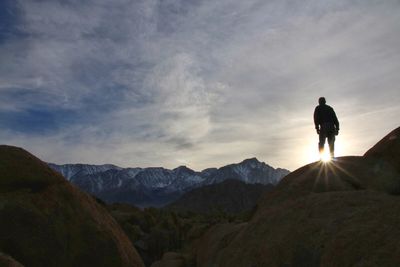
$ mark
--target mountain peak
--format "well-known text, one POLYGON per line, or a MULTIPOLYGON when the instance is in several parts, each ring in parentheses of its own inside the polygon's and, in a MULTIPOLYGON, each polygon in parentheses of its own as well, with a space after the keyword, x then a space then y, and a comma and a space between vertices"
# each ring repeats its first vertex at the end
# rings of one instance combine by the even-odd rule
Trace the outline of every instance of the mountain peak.
POLYGON ((173 169, 173 171, 178 171, 187 170, 191 170, 191 169, 184 165, 181 165, 173 169))
POLYGON ((255 157, 251 157, 253 158, 249 158, 242 161, 241 163, 262 163, 255 157))

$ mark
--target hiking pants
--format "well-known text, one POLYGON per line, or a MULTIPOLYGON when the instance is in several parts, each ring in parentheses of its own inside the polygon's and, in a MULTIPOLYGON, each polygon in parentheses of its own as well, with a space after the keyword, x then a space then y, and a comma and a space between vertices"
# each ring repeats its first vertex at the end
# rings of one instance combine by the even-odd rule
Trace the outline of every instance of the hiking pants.
POLYGON ((335 136, 335 132, 334 127, 328 126, 321 125, 321 127, 319 137, 319 150, 320 154, 322 154, 324 150, 325 140, 328 139, 329 148, 331 157, 334 157, 334 148, 335 136))

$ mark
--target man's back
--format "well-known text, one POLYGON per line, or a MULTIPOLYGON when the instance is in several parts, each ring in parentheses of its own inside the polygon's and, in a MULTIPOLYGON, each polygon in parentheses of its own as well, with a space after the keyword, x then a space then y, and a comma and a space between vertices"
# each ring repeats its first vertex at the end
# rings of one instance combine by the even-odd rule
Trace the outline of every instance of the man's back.
POLYGON ((321 125, 327 123, 332 123, 338 127, 339 123, 333 108, 325 104, 321 105, 319 105, 315 108, 314 117, 314 121, 316 125, 321 125))

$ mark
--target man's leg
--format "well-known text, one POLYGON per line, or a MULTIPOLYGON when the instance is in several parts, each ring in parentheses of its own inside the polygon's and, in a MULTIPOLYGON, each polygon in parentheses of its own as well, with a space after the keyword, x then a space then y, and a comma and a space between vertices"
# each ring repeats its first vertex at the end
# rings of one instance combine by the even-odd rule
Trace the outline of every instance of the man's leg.
POLYGON ((328 141, 330 152, 331 158, 334 158, 334 147, 335 137, 334 133, 330 134, 328 136, 328 141))
POLYGON ((324 150, 325 141, 326 137, 325 133, 324 133, 321 131, 319 135, 319 142, 318 147, 319 145, 319 151, 320 155, 322 155, 324 150))

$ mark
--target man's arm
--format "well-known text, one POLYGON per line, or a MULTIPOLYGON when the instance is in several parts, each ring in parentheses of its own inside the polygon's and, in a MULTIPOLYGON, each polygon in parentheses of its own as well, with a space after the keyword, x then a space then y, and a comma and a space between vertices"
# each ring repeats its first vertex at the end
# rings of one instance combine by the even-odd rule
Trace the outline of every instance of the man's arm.
POLYGON ((319 124, 319 116, 318 107, 316 107, 314 111, 314 122, 315 128, 318 134, 319 134, 320 131, 319 126, 320 122, 319 124))
POLYGON ((334 123, 337 131, 339 130, 339 123, 338 119, 334 110, 332 108, 332 114, 334 123))

